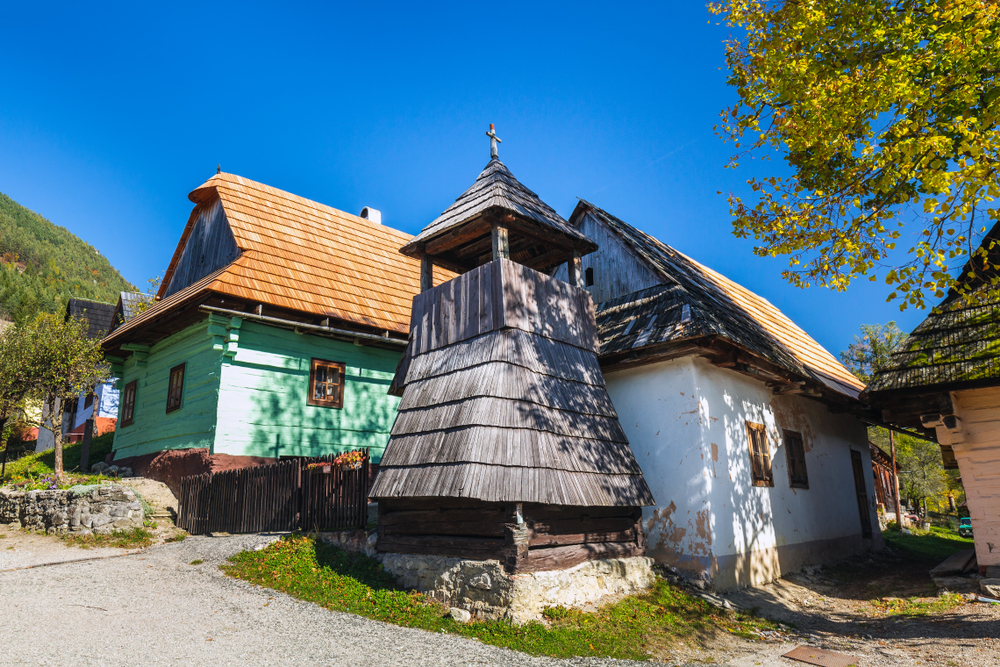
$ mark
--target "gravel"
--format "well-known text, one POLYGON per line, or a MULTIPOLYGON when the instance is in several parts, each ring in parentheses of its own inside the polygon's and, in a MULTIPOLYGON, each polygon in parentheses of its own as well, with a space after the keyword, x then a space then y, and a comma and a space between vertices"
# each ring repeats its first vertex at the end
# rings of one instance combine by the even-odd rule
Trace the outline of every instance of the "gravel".
POLYGON ((344 613, 333 612, 223 575, 217 566, 234 553, 269 543, 274 536, 236 536, 228 537, 189 537, 184 542, 160 545, 134 555, 62 564, 48 567, 0 572, 0 604, 5 619, 23 619, 14 626, 5 622, 0 665, 209 665, 219 667, 226 665, 555 665, 638 664, 621 661, 559 660, 536 658, 452 636, 398 627, 344 613))

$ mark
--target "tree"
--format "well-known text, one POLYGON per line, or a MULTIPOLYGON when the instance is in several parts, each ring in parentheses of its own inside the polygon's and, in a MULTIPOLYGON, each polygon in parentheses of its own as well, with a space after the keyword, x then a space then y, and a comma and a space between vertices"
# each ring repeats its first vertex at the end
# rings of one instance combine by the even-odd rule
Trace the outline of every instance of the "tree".
POLYGON ((35 388, 29 362, 31 351, 29 339, 24 328, 15 326, 7 326, 0 335, 0 443, 4 444, 3 462, 0 466, 0 480, 6 465, 7 457, 7 446, 3 434, 9 421, 23 412, 27 401, 35 388))
POLYGON ((935 443, 907 436, 899 436, 897 440, 897 456, 901 469, 899 476, 901 495, 915 501, 917 505, 924 505, 926 510, 926 499, 947 491, 939 446, 935 443))
POLYGON ((83 319, 72 318, 65 320, 54 315, 42 314, 35 318, 27 327, 26 337, 30 346, 28 375, 29 382, 48 409, 51 427, 55 440, 54 471, 57 478, 63 474, 62 407, 67 400, 75 400, 82 392, 92 392, 97 385, 107 380, 110 372, 104 361, 99 340, 89 339, 86 334, 87 326, 83 319))
POLYGON ((891 353, 906 339, 906 334, 900 330, 893 320, 885 324, 861 325, 861 336, 855 336, 848 349, 840 353, 841 362, 855 375, 867 384, 876 371, 888 365, 891 353))
POLYGON ((716 132, 736 145, 731 168, 745 158, 769 159, 771 150, 783 158, 791 174, 749 179, 756 201, 747 202, 733 193, 729 198, 737 237, 753 237, 761 244, 753 250, 760 256, 788 256, 790 266, 782 273, 789 282, 803 288, 815 283, 842 291, 859 276, 877 280, 880 269, 901 310, 910 305, 924 307, 926 298, 942 298, 951 288, 962 289, 950 272, 971 258, 975 274, 987 273, 993 288, 978 297, 995 298, 1000 281, 985 249, 977 249, 977 240, 1000 216, 991 202, 1000 192, 1000 127, 996 124, 1000 108, 1000 3, 975 0, 723 0, 710 5, 710 10, 743 34, 725 42, 730 84, 736 88, 740 101, 723 112, 716 132), (905 255, 895 251, 906 224, 920 230, 905 255))

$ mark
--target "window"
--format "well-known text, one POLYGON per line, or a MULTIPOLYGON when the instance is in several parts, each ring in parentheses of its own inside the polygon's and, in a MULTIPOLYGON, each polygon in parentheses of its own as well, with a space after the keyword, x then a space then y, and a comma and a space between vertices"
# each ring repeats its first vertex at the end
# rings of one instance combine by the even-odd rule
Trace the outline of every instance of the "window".
POLYGON ((594 285, 594 271, 592 267, 590 267, 585 270, 585 286, 590 286, 594 285))
POLYGON ((313 358, 311 364, 308 405, 342 408, 343 404, 343 386, 345 370, 345 363, 326 361, 313 358))
POLYGON ((784 439, 791 487, 798 488, 808 489, 808 479, 803 440, 801 434, 793 431, 784 431, 784 439))
POLYGON ((89 392, 86 397, 84 405, 84 409, 90 408, 93 405, 95 396, 93 392, 89 392))
POLYGON ((125 386, 122 401, 122 427, 132 425, 134 418, 134 412, 136 396, 137 381, 134 380, 125 386))
POLYGON ((182 401, 183 385, 185 367, 185 363, 174 367, 170 370, 166 411, 168 413, 180 409, 182 401))
POLYGON ((751 463, 751 473, 754 486, 773 486, 773 476, 765 426, 747 421, 747 426, 751 463))

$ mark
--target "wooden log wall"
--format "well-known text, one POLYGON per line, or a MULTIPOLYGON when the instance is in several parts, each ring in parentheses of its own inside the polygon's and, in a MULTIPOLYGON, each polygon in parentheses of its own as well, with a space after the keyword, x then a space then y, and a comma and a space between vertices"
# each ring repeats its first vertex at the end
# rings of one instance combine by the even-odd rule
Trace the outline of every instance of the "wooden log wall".
POLYGON ((637 556, 642 555, 644 548, 640 509, 636 507, 574 507, 550 505, 523 504, 521 510, 524 524, 516 524, 517 505, 508 503, 490 503, 452 499, 424 499, 420 500, 383 500, 379 502, 378 551, 458 557, 479 560, 495 559, 502 561, 509 572, 528 572, 570 568, 588 560, 637 556))

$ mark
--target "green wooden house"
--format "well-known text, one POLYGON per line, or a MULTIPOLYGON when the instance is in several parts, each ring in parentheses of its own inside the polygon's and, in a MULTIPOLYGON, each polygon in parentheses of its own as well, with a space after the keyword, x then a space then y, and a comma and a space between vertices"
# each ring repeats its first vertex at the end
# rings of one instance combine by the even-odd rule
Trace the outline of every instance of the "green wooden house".
POLYGON ((369 220, 231 174, 219 173, 189 195, 195 206, 159 289, 156 300, 141 313, 113 327, 103 344, 121 392, 120 411, 114 443, 114 460, 142 472, 163 452, 195 449, 201 460, 237 465, 285 456, 314 456, 367 447, 376 465, 387 442, 399 399, 386 393, 406 344, 412 298, 420 290, 419 262, 397 252, 411 237, 369 220))

